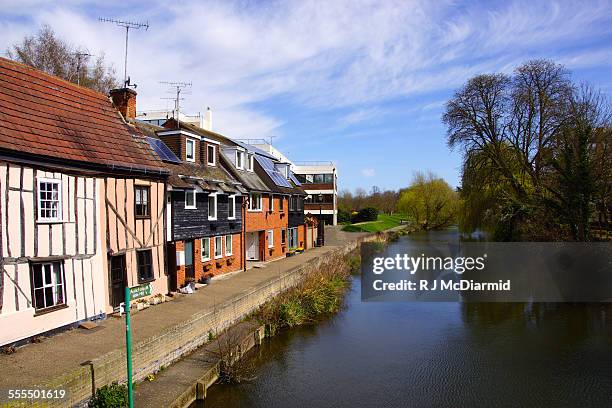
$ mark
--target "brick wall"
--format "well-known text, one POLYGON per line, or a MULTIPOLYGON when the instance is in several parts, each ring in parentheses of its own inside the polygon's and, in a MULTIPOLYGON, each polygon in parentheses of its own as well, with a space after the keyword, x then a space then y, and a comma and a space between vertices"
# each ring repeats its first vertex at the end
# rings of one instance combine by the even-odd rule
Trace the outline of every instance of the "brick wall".
POLYGON ((286 197, 274 196, 273 211, 269 213, 270 205, 270 196, 265 193, 262 197, 262 211, 246 211, 246 232, 264 231, 263 237, 261 234, 259 239, 260 255, 260 261, 267 261, 286 256, 287 245, 281 245, 281 230, 288 228, 288 201, 286 197), (268 230, 274 230, 273 247, 269 249, 268 230), (283 212, 279 211, 279 200, 283 200, 283 212))
MULTIPOLYGON (((222 236, 222 257, 217 259, 214 258, 215 248, 215 237, 210 237, 210 260, 202 260, 202 239, 194 239, 194 266, 195 280, 199 281, 207 275, 215 276, 226 273, 240 270, 243 268, 242 259, 241 234, 232 234, 232 255, 226 255, 225 244, 225 236, 222 236)), ((180 287, 185 285, 185 265, 176 265, 177 285, 180 287)), ((184 241, 175 241, 176 252, 184 251, 184 241)))

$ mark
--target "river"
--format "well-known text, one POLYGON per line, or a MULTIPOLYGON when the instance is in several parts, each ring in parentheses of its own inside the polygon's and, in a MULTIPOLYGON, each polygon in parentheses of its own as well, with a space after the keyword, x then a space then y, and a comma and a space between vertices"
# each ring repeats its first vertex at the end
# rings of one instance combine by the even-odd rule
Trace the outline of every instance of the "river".
MULTIPOLYGON (((217 385, 209 389, 205 407, 525 407, 612 407, 612 308, 606 305, 562 304, 420 302, 365 303, 360 300, 360 280, 353 280, 344 311, 316 325, 284 331, 247 356, 255 369, 256 377, 253 381, 236 385, 217 385)), ((416 239, 441 240, 452 238, 453 232, 440 232, 417 236, 406 236, 386 248, 391 254, 416 239)))

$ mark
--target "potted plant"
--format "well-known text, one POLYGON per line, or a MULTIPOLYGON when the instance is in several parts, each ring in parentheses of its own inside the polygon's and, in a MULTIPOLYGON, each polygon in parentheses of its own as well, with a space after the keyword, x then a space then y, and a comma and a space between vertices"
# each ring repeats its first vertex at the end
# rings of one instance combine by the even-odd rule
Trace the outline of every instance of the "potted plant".
POLYGON ((226 262, 229 267, 230 264, 231 266, 234 260, 233 257, 228 257, 230 258, 227 258, 226 262))
POLYGON ((297 249, 296 247, 296 252, 298 253, 302 253, 304 252, 304 248, 302 247, 298 247, 297 249))
POLYGON ((196 283, 194 278, 186 278, 185 283, 186 281, 186 286, 190 286, 192 290, 195 290, 195 283, 196 283))
POLYGON ((217 260, 216 262, 216 266, 217 268, 221 268, 223 265, 221 260, 217 260))
POLYGON ((212 266, 210 263, 207 263, 203 265, 203 271, 205 272, 210 271, 210 270, 212 266))

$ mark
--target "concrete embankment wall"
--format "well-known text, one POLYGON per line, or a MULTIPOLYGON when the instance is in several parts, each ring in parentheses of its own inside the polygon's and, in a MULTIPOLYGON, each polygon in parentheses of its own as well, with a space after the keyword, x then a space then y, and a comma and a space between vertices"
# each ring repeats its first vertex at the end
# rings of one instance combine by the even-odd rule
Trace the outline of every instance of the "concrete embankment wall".
MULTIPOLYGON (((216 309, 194 314, 190 318, 166 331, 135 344, 132 347, 134 381, 142 380, 148 375, 173 362, 207 342, 210 331, 215 332, 225 329, 239 321, 271 298, 299 283, 305 275, 325 266, 328 261, 348 253, 357 248, 360 242, 376 240, 377 236, 371 235, 347 243, 317 258, 312 259, 272 280, 255 286, 249 291, 227 302, 218 305, 216 309)), ((48 389, 53 388, 65 389, 70 396, 67 400, 51 402, 50 406, 71 406, 81 403, 92 395, 92 390, 115 381, 125 381, 126 365, 125 350, 116 350, 100 357, 72 372, 41 385, 48 389)))

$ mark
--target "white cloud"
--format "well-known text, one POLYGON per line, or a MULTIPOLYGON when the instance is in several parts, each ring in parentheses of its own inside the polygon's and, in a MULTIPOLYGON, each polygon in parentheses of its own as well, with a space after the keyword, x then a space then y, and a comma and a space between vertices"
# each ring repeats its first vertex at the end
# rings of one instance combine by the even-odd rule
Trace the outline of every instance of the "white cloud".
POLYGON ((374 177, 376 174, 376 173, 375 169, 369 168, 365 168, 367 169, 362 169, 361 172, 362 176, 368 178, 374 177))
POLYGON ((136 20, 149 20, 151 29, 130 32, 129 74, 139 86, 139 109, 153 109, 166 106, 166 89, 158 81, 193 81, 193 88, 182 103, 185 111, 197 112, 210 105, 214 111, 216 128, 237 137, 263 137, 278 133, 284 119, 277 113, 261 108, 261 103, 274 98, 284 98, 303 107, 323 111, 342 108, 343 116, 337 122, 345 126, 373 119, 385 111, 377 105, 388 100, 456 87, 475 73, 507 70, 528 57, 555 57, 571 66, 586 67, 593 64, 612 64, 606 45, 592 45, 589 50, 571 48, 586 38, 597 38, 612 31, 610 7, 606 1, 580 2, 538 2, 523 0, 486 5, 469 3, 457 8, 456 1, 396 0, 382 2, 370 0, 321 2, 313 1, 295 1, 271 3, 229 2, 224 1, 144 2, 131 9, 122 2, 73 1, 61 4, 28 0, 3 9, 0 24, 3 33, 11 33, 0 38, 0 47, 4 48, 43 23, 48 23, 66 39, 85 46, 93 53, 105 52, 109 61, 114 62, 119 78, 123 70, 123 30, 111 24, 97 22, 98 15, 114 17, 127 12, 136 20), (140 15, 131 12, 139 9, 140 15))

